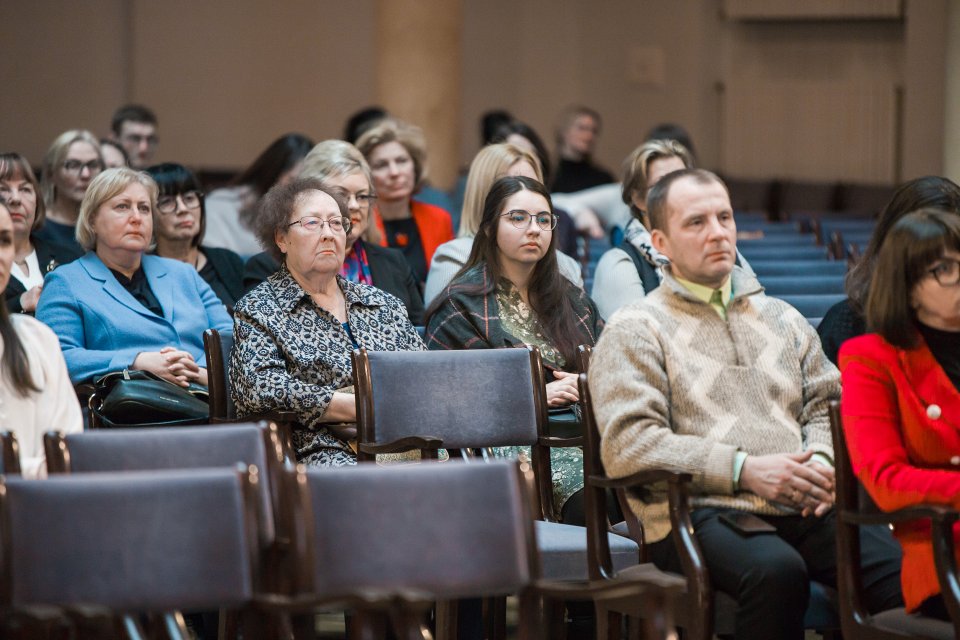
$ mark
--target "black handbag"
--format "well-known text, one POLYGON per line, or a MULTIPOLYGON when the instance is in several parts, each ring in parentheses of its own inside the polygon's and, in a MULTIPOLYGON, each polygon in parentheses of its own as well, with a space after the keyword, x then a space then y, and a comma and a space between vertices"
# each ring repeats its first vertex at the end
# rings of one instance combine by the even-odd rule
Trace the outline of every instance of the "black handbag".
POLYGON ((204 386, 193 384, 188 388, 181 387, 147 371, 126 369, 104 375, 94 382, 95 391, 90 400, 89 406, 94 415, 94 425, 102 427, 152 427, 203 424, 209 422, 208 390, 204 386))

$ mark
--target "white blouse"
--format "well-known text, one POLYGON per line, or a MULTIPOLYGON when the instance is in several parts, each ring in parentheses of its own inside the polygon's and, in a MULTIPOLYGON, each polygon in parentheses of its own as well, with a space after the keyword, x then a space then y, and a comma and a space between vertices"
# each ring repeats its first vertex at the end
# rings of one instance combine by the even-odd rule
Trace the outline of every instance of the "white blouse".
POLYGON ((43 284, 44 274, 41 270, 35 249, 25 259, 29 273, 26 275, 19 265, 14 262, 11 268, 11 275, 19 281, 24 287, 26 291, 43 284))
MULTIPOLYGON (((42 438, 45 431, 56 430, 68 433, 83 431, 83 423, 79 403, 69 377, 58 339, 51 329, 33 317, 15 313, 9 318, 25 349, 33 382, 41 390, 24 396, 17 395, 4 372, 0 388, 0 429, 11 431, 17 438, 19 446, 22 472, 25 477, 32 478, 45 477, 46 469, 42 438)), ((0 343, 0 354, 3 347, 0 343)))

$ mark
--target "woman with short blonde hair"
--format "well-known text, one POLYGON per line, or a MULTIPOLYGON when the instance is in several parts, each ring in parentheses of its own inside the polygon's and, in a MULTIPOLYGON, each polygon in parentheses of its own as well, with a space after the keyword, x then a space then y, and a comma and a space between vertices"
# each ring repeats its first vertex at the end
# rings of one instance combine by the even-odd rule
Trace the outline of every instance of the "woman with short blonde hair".
POLYGON ((366 158, 372 171, 373 185, 379 197, 374 222, 380 229, 387 245, 401 250, 420 284, 425 281, 434 253, 439 245, 454 238, 451 216, 444 209, 413 199, 426 178, 426 151, 422 132, 419 128, 390 118, 381 121, 362 134, 356 145, 366 158))
POLYGON ((74 229, 85 192, 91 181, 105 168, 98 140, 91 132, 84 130, 69 130, 59 135, 50 146, 44 157, 41 173, 41 189, 46 208, 46 223, 38 232, 39 238, 64 244, 74 244, 74 229))
POLYGON ((37 318, 56 331, 73 384, 88 382, 105 374, 126 369, 144 369, 177 385, 208 384, 202 334, 209 327, 230 334, 233 325, 226 309, 194 267, 183 262, 146 254, 153 240, 153 214, 157 198, 157 185, 148 174, 127 168, 113 168, 100 173, 90 184, 81 204, 76 233, 77 239, 88 251, 85 256, 51 273, 46 279, 37 310, 37 318))

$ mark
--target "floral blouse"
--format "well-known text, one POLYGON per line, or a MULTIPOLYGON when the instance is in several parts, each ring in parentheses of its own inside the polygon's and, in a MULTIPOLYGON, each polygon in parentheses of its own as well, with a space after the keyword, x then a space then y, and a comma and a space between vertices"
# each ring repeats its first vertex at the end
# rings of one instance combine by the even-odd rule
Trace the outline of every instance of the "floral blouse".
MULTIPOLYGON (((353 385, 351 354, 354 347, 349 333, 334 316, 316 305, 284 266, 238 301, 235 311, 234 345, 230 366, 230 378, 233 397, 239 416, 275 410, 295 411, 299 422, 292 435, 298 461, 306 464, 338 466, 355 463, 355 454, 348 444, 332 434, 321 420, 335 392, 353 385)), ((405 308, 395 297, 371 286, 351 282, 337 275, 337 281, 345 297, 350 332, 358 345, 372 351, 424 350, 424 344, 408 318, 405 308)))

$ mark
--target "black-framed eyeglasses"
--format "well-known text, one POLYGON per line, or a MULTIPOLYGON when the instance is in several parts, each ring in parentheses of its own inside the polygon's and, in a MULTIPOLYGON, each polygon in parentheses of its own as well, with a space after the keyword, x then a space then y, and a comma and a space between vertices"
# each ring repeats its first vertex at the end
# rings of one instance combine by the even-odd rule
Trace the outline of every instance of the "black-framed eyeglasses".
POLYGON ((305 216, 297 220, 288 224, 288 228, 298 224, 306 231, 312 233, 320 233, 325 226, 329 226, 332 232, 336 233, 345 232, 349 232, 351 225, 349 218, 341 217, 336 217, 325 220, 316 216, 305 216))
POLYGON ((948 258, 943 258, 932 268, 927 270, 941 286, 955 286, 960 283, 960 260, 948 258))
POLYGON ((170 214, 176 212, 178 207, 177 200, 179 198, 187 209, 195 209, 200 207, 202 193, 198 191, 193 190, 181 194, 169 195, 159 197, 157 201, 157 210, 164 214, 170 214))
POLYGON ((64 162, 62 166, 64 171, 73 175, 80 175, 85 168, 90 175, 96 175, 104 169, 103 163, 99 160, 92 160, 84 163, 78 160, 71 159, 64 162))
POLYGON ((546 231, 552 230, 557 226, 558 220, 557 216, 545 211, 536 213, 532 213, 522 210, 512 210, 500 215, 507 218, 514 227, 518 229, 526 229, 529 225, 531 219, 540 229, 546 231))

